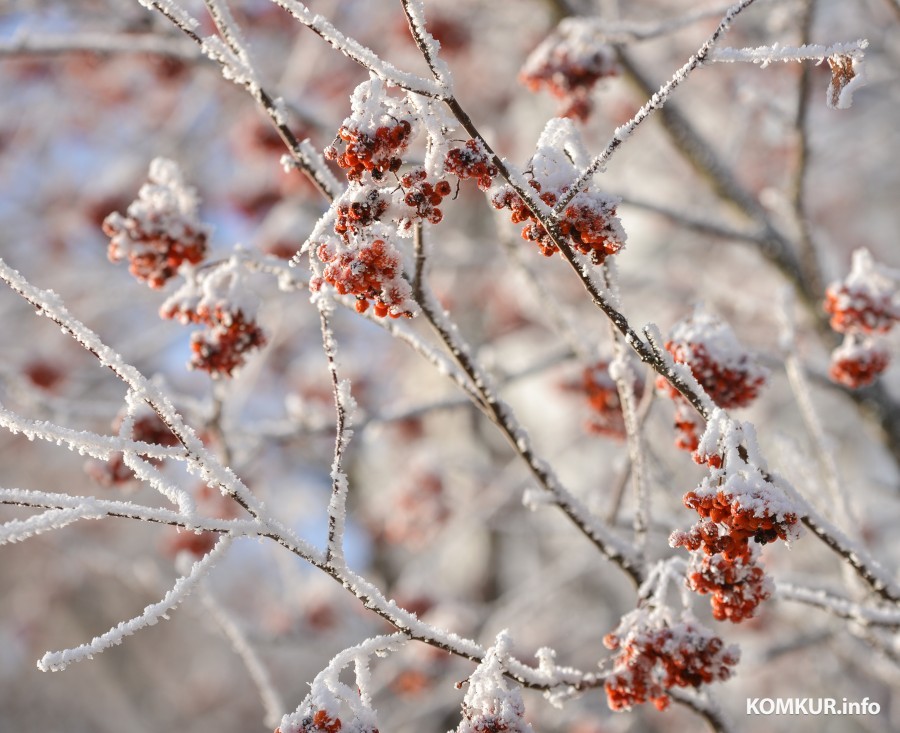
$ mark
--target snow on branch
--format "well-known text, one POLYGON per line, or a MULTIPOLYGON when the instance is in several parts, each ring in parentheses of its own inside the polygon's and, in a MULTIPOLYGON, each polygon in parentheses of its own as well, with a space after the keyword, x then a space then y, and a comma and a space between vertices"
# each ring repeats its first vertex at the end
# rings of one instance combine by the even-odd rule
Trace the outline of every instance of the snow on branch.
POLYGON ((36 535, 64 527, 76 521, 83 519, 97 519, 102 518, 104 514, 91 509, 87 504, 81 503, 74 507, 63 509, 51 509, 23 520, 12 520, 0 525, 0 545, 22 541, 36 535))
POLYGON ((25 418, 5 408, 0 403, 0 426, 6 429, 13 434, 23 434, 30 441, 37 439, 54 443, 60 446, 64 444, 81 455, 86 455, 103 460, 110 458, 115 453, 124 451, 150 458, 162 459, 185 460, 186 454, 182 448, 176 448, 125 439, 120 437, 102 435, 94 432, 70 429, 45 421, 38 421, 25 418))
POLYGON ((119 624, 100 636, 96 637, 90 642, 77 647, 55 652, 48 652, 36 664, 41 671, 61 671, 67 668, 70 664, 89 659, 111 647, 120 644, 125 638, 146 627, 168 618, 167 614, 181 604, 213 566, 231 543, 231 536, 223 535, 212 550, 205 556, 193 564, 187 574, 179 578, 173 587, 162 600, 145 608, 142 614, 119 624))
POLYGON ((797 62, 811 60, 821 63, 834 56, 847 56, 858 59, 862 59, 864 49, 868 48, 868 40, 862 39, 852 43, 837 43, 830 46, 815 44, 802 45, 798 47, 782 46, 777 43, 770 46, 763 46, 752 48, 738 48, 727 47, 714 50, 709 56, 709 60, 715 62, 748 62, 760 65, 764 68, 774 62, 797 62))
POLYGON ((107 500, 61 493, 11 488, 0 488, 0 504, 45 509, 78 509, 83 511, 83 518, 92 518, 96 515, 119 518, 125 518, 180 527, 190 531, 205 531, 228 532, 234 536, 246 535, 251 536, 257 535, 264 529, 257 520, 225 519, 217 519, 185 514, 166 508, 150 507, 132 502, 117 500, 107 500))
POLYGON ((845 109, 851 106, 853 93, 865 83, 863 63, 863 52, 868 46, 868 40, 862 39, 851 43, 837 43, 830 46, 811 44, 794 47, 783 47, 778 44, 753 48, 724 48, 716 50, 710 55, 709 60, 717 62, 749 62, 760 65, 764 68, 774 62, 796 62, 812 60, 820 64, 827 60, 832 72, 832 78, 828 88, 826 100, 828 107, 834 109, 845 109))

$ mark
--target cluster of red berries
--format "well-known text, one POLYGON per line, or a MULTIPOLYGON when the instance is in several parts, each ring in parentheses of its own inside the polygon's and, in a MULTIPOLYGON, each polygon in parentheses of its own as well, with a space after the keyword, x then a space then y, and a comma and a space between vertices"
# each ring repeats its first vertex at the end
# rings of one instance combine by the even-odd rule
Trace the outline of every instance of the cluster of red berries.
POLYGON ((400 185, 403 192, 403 203, 414 211, 413 216, 401 219, 400 225, 402 229, 410 229, 414 220, 428 221, 433 224, 439 223, 444 216, 439 206, 444 198, 450 194, 452 189, 446 180, 440 180, 433 184, 427 181, 427 172, 422 168, 416 168, 403 175, 400 179, 400 185))
POLYGON ((629 619, 627 615, 618 629, 604 637, 604 644, 608 649, 618 651, 614 664, 614 670, 606 680, 605 687, 609 704, 613 710, 626 710, 649 701, 659 710, 666 709, 671 701, 666 691, 674 687, 696 687, 716 681, 728 679, 739 659, 739 651, 733 647, 726 648, 722 639, 696 623, 684 621, 672 627, 664 622, 646 622, 635 627, 623 624, 629 619))
MULTIPOLYGON (((590 257, 594 264, 601 264, 606 257, 619 251, 623 245, 621 236, 614 224, 616 213, 615 207, 608 204, 605 200, 599 201, 594 205, 578 202, 580 195, 566 209, 558 225, 560 233, 568 239, 570 245, 579 252, 590 257)), ((505 208, 510 210, 512 223, 527 223, 520 234, 524 240, 536 242, 542 255, 549 257, 558 251, 557 246, 543 225, 539 222, 521 197, 510 186, 505 186, 490 199, 493 207, 499 210, 505 208)), ((542 191, 542 183, 532 178, 529 183, 538 193, 541 200, 550 207, 555 206, 559 197, 568 190, 568 186, 563 186, 558 193, 551 191, 542 191)))
POLYGON ((361 313, 365 312, 373 300, 375 316, 389 317, 412 316, 406 305, 409 295, 409 285, 401 278, 402 270, 399 255, 384 239, 377 239, 372 242, 339 252, 329 243, 320 244, 316 250, 317 257, 325 266, 322 276, 313 278, 309 288, 314 292, 318 292, 326 281, 342 295, 352 295, 356 297, 356 310, 361 313))
POLYGON ((360 200, 338 203, 335 225, 333 230, 347 243, 351 235, 359 235, 363 229, 380 220, 388 208, 388 203, 381 195, 377 188, 370 188, 363 193, 360 200))
POLYGON ((748 559, 740 558, 730 559, 723 554, 693 556, 691 571, 687 578, 688 586, 694 591, 700 594, 711 594, 711 603, 713 616, 716 620, 737 623, 753 616, 758 606, 772 595, 772 584, 761 566, 757 564, 752 556, 748 559))
POLYGON ((681 545, 691 550, 702 548, 708 554, 722 553, 728 559, 749 558, 751 549, 749 544, 750 540, 759 545, 764 545, 780 539, 787 540, 797 522, 797 514, 787 513, 780 517, 760 511, 759 507, 742 507, 740 498, 721 490, 712 495, 700 495, 692 490, 683 497, 684 506, 694 510, 704 519, 709 519, 708 523, 701 522, 688 534, 676 533, 678 540, 675 546, 681 545), (719 533, 719 527, 724 527, 724 533, 719 533))
POLYGON ((372 133, 342 124, 334 143, 325 149, 324 153, 326 158, 334 161, 342 168, 347 170, 347 178, 352 181, 359 181, 367 170, 376 181, 381 180, 386 172, 397 172, 402 165, 402 154, 408 146, 412 135, 412 125, 408 120, 402 119, 391 125, 380 125, 372 133), (344 151, 340 153, 338 145, 342 141, 345 145, 344 151))
MULTIPOLYGON (((134 420, 130 438, 134 441, 171 447, 178 445, 177 439, 155 412, 148 412, 139 416, 134 420)), ((86 473, 101 485, 107 487, 126 483, 134 479, 133 471, 125 464, 122 453, 117 453, 104 462, 98 461, 90 461, 85 466, 86 473)), ((118 433, 125 415, 119 415, 112 423, 112 429, 118 433)), ((156 466, 162 465, 163 459, 147 458, 149 462, 156 466)))
POLYGON ((191 322, 205 325, 208 329, 192 334, 191 345, 192 354, 190 368, 208 372, 212 377, 231 376, 233 371, 245 362, 247 353, 266 344, 265 334, 255 321, 240 309, 230 309, 222 304, 211 307, 201 304, 192 309, 180 303, 160 311, 163 318, 176 318, 184 323, 191 322))
MULTIPOLYGON (((676 363, 686 364, 694 377, 717 406, 724 408, 744 407, 755 400, 766 381, 767 372, 739 342, 727 323, 698 307, 693 314, 676 325, 665 347, 676 363)), ((675 404, 676 445, 683 450, 693 451, 697 448, 701 424, 677 389, 660 375, 656 381, 657 389, 671 398, 675 404)))
MULTIPOLYGON (((758 395, 760 388, 766 383, 766 374, 752 361, 750 355, 744 355, 736 362, 723 362, 702 342, 681 342, 670 340, 665 345, 675 362, 687 364, 690 368, 693 375, 716 404, 724 408, 741 407, 750 404, 758 395)), ((657 387, 673 397, 680 397, 680 393, 660 375, 657 379, 657 387)))
MULTIPOLYGON (((609 372, 609 361, 603 360, 583 369, 580 381, 563 384, 564 389, 585 394, 592 414, 586 424, 587 432, 619 439, 626 437, 626 430, 617 385, 609 372)), ((636 400, 640 400, 643 394, 644 383, 635 377, 631 386, 636 400)))
POLYGON ((831 379, 852 389, 856 389, 872 383, 880 374, 886 370, 890 362, 890 355, 873 340, 864 338, 857 340, 851 336, 846 338, 844 344, 832 352, 829 374, 831 379))
POLYGON ((545 88, 565 104, 558 116, 586 120, 593 108, 589 93, 600 79, 618 75, 619 71, 613 49, 591 37, 591 31, 582 23, 569 21, 559 26, 555 32, 536 48, 527 61, 520 74, 520 80, 534 91, 545 88))
POLYGON ((175 275, 183 263, 198 264, 206 255, 208 230, 197 218, 197 199, 193 189, 185 185, 178 167, 174 162, 160 158, 152 161, 147 182, 140 190, 137 199, 128 206, 127 216, 114 211, 104 219, 102 225, 103 232, 111 239, 108 249, 108 257, 113 263, 128 259, 130 273, 153 288, 160 288, 175 275))
POLYGON ((716 619, 738 622, 753 615, 757 606, 771 595, 771 586, 757 562, 760 546, 794 537, 798 531, 798 513, 779 494, 768 473, 758 465, 761 459, 757 454, 755 434, 751 426, 735 424, 720 412, 712 416, 693 456, 695 461, 710 467, 710 473, 697 490, 686 493, 683 499, 684 505, 700 514, 700 520, 687 531, 674 531, 669 540, 671 547, 683 547, 692 553, 692 571, 688 577, 688 587, 702 594, 712 594, 713 613, 716 619))
POLYGON ((867 249, 854 251, 851 271, 845 280, 833 283, 827 288, 824 309, 831 315, 830 324, 835 331, 844 334, 844 343, 832 353, 830 375, 833 380, 851 388, 857 388, 870 384, 888 367, 890 359, 888 354, 872 336, 888 332, 900 318, 897 276, 875 263, 867 249))
POLYGON ((447 154, 444 163, 445 170, 449 173, 456 176, 461 180, 475 178, 480 189, 486 191, 491 187, 493 178, 497 176, 499 172, 497 168, 490 160, 486 153, 475 140, 468 140, 463 147, 452 148, 447 154))
POLYGON ((205 231, 185 227, 177 238, 162 230, 144 226, 134 219, 117 216, 109 216, 103 223, 103 233, 112 238, 108 249, 108 259, 115 263, 127 258, 129 262, 129 272, 140 281, 145 281, 151 288, 158 289, 174 276, 183 263, 195 264, 202 261, 206 253, 207 235, 205 231), (120 246, 124 235, 129 243, 127 249, 120 246))

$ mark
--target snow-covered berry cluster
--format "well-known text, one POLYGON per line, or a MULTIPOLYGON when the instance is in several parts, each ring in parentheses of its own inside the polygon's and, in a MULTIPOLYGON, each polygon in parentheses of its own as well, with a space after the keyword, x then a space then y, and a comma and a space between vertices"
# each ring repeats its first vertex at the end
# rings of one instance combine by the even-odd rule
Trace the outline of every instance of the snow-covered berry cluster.
POLYGON ((615 630, 604 637, 604 645, 609 649, 617 652, 612 673, 606 678, 605 687, 609 705, 614 711, 626 710, 649 701, 660 711, 668 707, 670 701, 668 690, 677 687, 694 687, 729 679, 739 659, 739 650, 734 645, 726 647, 723 640, 686 614, 675 624, 666 613, 655 608, 641 607, 624 616, 615 630))
POLYGON ((509 682, 504 675, 510 652, 511 640, 507 632, 503 631, 497 636, 495 644, 487 652, 482 662, 469 678, 469 686, 462 705, 462 718, 455 733, 533 733, 532 727, 525 719, 525 709, 520 690, 509 682))
POLYGON ((411 289, 408 283, 402 276, 402 266, 399 254, 388 238, 384 237, 369 241, 361 239, 348 246, 339 246, 334 240, 321 243, 315 248, 315 256, 324 266, 321 275, 317 275, 311 280, 310 289, 318 293, 326 282, 342 295, 356 296, 356 310, 363 314, 373 302, 375 316, 397 318, 403 316, 410 317, 414 311, 414 304, 411 299, 411 289))
MULTIPOLYGON (((694 377, 713 401, 721 408, 743 407, 755 400, 766 381, 768 373, 741 344, 728 324, 699 305, 690 316, 676 324, 665 346, 676 363, 686 364, 694 377)), ((696 449, 701 424, 681 394, 661 375, 657 380, 657 389, 670 397, 676 404, 675 424, 677 432, 676 446, 685 450, 696 449)))
POLYGON ((490 160, 480 143, 475 140, 468 140, 463 147, 455 147, 448 151, 444 163, 446 172, 455 176, 462 180, 475 178, 480 189, 486 191, 491 187, 493 179, 498 175, 498 169, 490 160))
POLYGON ((736 623, 753 616, 758 606, 772 595, 773 585, 769 577, 765 575, 764 569, 756 562, 757 548, 751 548, 750 557, 745 559, 741 557, 729 558, 722 554, 693 553, 687 578, 688 587, 700 594, 710 594, 713 617, 720 621, 726 620, 736 623))
POLYGON ((206 256, 209 229, 198 218, 198 199, 193 188, 186 186, 177 164, 170 160, 158 158, 151 162, 147 183, 142 186, 135 201, 128 206, 126 216, 114 211, 106 217, 102 225, 104 233, 111 238, 107 255, 112 263, 128 259, 130 273, 153 288, 160 288, 175 275, 182 263, 197 264, 206 256))
POLYGON ((274 733, 340 733, 342 730, 342 724, 340 718, 336 717, 332 717, 324 710, 316 710, 310 712, 310 714, 300 720, 299 724, 283 731, 281 727, 277 728, 274 733))
MULTIPOLYGON (((588 188, 577 193, 562 213, 557 225, 561 236, 577 251, 590 257, 595 264, 601 264, 606 257, 619 251, 625 243, 626 236, 616 215, 617 200, 588 188)), ((588 161, 580 137, 570 121, 556 118, 548 123, 538 142, 536 151, 529 165, 529 183, 544 204, 552 208, 568 190, 588 161)), ((511 186, 505 185, 493 191, 490 202, 497 209, 510 209, 512 223, 526 223, 520 235, 526 240, 535 242, 544 256, 552 256, 559 249, 550 234, 511 186)))
POLYGON ((844 335, 843 343, 832 353, 830 375, 833 380, 851 388, 858 388, 869 384, 888 367, 890 359, 888 353, 876 340, 876 335, 888 332, 900 318, 900 289, 897 274, 876 263, 868 251, 863 248, 854 251, 850 274, 843 280, 832 283, 827 289, 824 307, 830 318, 831 328, 844 335))
POLYGON ((416 167, 404 174, 400 179, 400 194, 402 194, 402 202, 409 211, 400 217, 398 224, 401 230, 410 230, 415 221, 426 221, 433 224, 440 223, 443 217, 443 213, 439 207, 444 198, 450 194, 452 189, 449 183, 442 179, 432 183, 427 180, 427 173, 424 168, 416 167))
POLYGON ((780 540, 790 541, 799 535, 799 513, 773 481, 760 455, 752 425, 732 422, 720 409, 713 414, 694 454, 695 461, 709 466, 710 472, 695 490, 684 494, 683 503, 700 515, 700 520, 687 531, 675 531, 670 538, 670 546, 682 547, 694 553, 689 586, 701 593, 712 593, 715 618, 737 622, 752 615, 757 605, 771 593, 757 561, 757 547, 780 540))
POLYGON ((206 325, 205 330, 194 332, 191 341, 192 356, 189 367, 207 372, 214 378, 232 375, 234 370, 243 365, 248 353, 265 345, 265 334, 256 322, 257 303, 245 287, 241 264, 236 257, 213 268, 190 273, 184 285, 164 302, 160 310, 160 317, 179 320, 183 324, 192 323, 206 325))
POLYGON ((596 33, 590 22, 583 19, 566 19, 530 54, 520 73, 520 80, 534 91, 545 88, 564 103, 558 115, 586 121, 593 108, 590 92, 600 79, 618 75, 619 71, 614 48, 598 40, 596 33))
POLYGON ((336 204, 334 231, 342 238, 344 242, 349 243, 351 236, 360 236, 365 229, 381 219, 387 211, 389 203, 379 188, 356 185, 351 185, 336 204))
POLYGON ((444 482, 439 473, 431 470, 417 470, 410 473, 391 493, 391 501, 385 506, 386 514, 383 527, 383 537, 390 543, 404 544, 413 548, 420 547, 437 531, 446 523, 451 514, 445 491, 444 482))
POLYGON ((351 115, 343 121, 334 143, 325 149, 325 157, 336 162, 341 168, 346 169, 349 181, 360 181, 367 172, 376 181, 382 180, 387 172, 397 172, 403 164, 402 158, 414 134, 415 117, 404 100, 390 97, 385 94, 383 82, 376 77, 357 86, 351 98, 351 115))

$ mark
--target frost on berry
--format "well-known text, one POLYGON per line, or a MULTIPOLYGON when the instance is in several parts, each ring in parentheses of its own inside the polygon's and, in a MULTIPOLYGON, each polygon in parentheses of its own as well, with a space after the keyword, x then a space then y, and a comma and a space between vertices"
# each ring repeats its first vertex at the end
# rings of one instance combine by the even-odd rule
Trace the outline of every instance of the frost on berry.
POLYGON ((752 615, 757 605, 771 594, 771 590, 757 562, 757 547, 780 540, 789 541, 799 536, 799 514, 793 504, 773 482, 759 453, 754 429, 747 423, 735 423, 718 410, 713 413, 694 453, 694 460, 708 466, 710 471, 695 490, 688 492, 683 499, 685 506, 697 512, 701 518, 687 531, 675 531, 670 538, 670 546, 686 548, 693 553, 689 586, 698 592, 712 594, 713 611, 717 619, 737 622, 752 615))
POLYGON ((456 147, 449 150, 444 162, 445 171, 463 180, 474 178, 479 188, 486 191, 491 187, 493 179, 498 175, 498 169, 492 162, 480 142, 475 140, 469 140, 461 147, 456 147))
POLYGON ((326 282, 342 295, 356 296, 356 310, 362 314, 374 303, 374 314, 379 317, 411 317, 416 309, 411 297, 411 287, 402 275, 403 271, 400 255, 391 242, 385 227, 379 227, 365 237, 355 238, 348 243, 333 239, 313 244, 311 260, 316 274, 311 280, 310 288, 314 293, 320 291, 326 282))
POLYGON ((845 279, 833 283, 827 288, 824 309, 831 315, 830 324, 834 330, 844 334, 843 343, 832 352, 829 374, 832 380, 853 389, 865 386, 873 382, 889 365, 889 356, 886 350, 877 343, 875 336, 889 331, 900 318, 900 290, 897 273, 875 262, 868 251, 862 247, 853 253, 851 270, 845 279))
POLYGON ((368 695, 359 690, 357 695, 349 686, 340 683, 335 676, 341 670, 333 670, 327 667, 311 682, 311 690, 295 712, 284 716, 275 733, 379 733, 375 712, 370 706, 368 695))
MULTIPOLYGON (((675 362, 686 364, 705 391, 718 406, 724 408, 742 407, 751 403, 757 396, 767 377, 767 372, 741 344, 728 324, 699 305, 692 315, 676 324, 665 347, 671 354, 675 362)), ((656 387, 675 399, 680 399, 680 393, 663 378, 659 376, 656 387)))
POLYGON ((748 557, 736 557, 730 558, 720 552, 712 555, 696 552, 692 554, 687 579, 688 588, 700 594, 711 594, 712 615, 716 620, 737 623, 754 616, 757 606, 772 596, 773 584, 757 561, 758 550, 753 546, 748 557))
POLYGON ((265 345, 266 339, 263 331, 256 323, 257 302, 247 289, 239 259, 232 259, 212 269, 190 273, 184 285, 164 302, 160 310, 161 318, 176 319, 185 324, 190 323, 203 324, 206 328, 193 334, 191 341, 192 356, 189 367, 208 372, 212 378, 230 377, 235 369, 243 365, 248 353, 265 345))
POLYGON ((832 109, 845 109, 851 106, 853 93, 865 83, 863 60, 861 54, 835 54, 827 59, 832 74, 832 78, 827 90, 826 102, 828 107, 832 109))
POLYGON ((126 259, 130 262, 129 270, 137 278, 153 288, 159 288, 176 273, 183 263, 197 264, 205 257, 209 230, 198 218, 198 201, 194 189, 185 185, 177 163, 158 157, 151 162, 147 183, 141 187, 137 199, 128 206, 126 215, 115 212, 106 217, 102 225, 104 233, 111 238, 108 250, 109 261, 118 262, 126 259))
MULTIPOLYGON (((617 385, 609 371, 610 363, 606 360, 601 360, 583 369, 580 379, 563 385, 566 390, 583 394, 591 411, 590 417, 586 422, 587 432, 622 440, 626 437, 625 423, 617 385)), ((635 399, 640 400, 644 390, 644 382, 632 374, 631 388, 635 399)))
POLYGON ((890 359, 889 353, 873 339, 868 337, 858 337, 851 334, 844 337, 843 343, 832 352, 829 375, 832 380, 852 389, 856 389, 869 385, 888 367, 890 359))
POLYGON ((325 149, 325 156, 347 171, 347 178, 352 181, 360 181, 366 172, 376 181, 382 180, 387 172, 397 172, 403 163, 402 158, 413 136, 416 117, 406 100, 388 96, 384 84, 380 79, 373 78, 357 86, 351 98, 351 115, 343 121, 334 144, 325 149))
POLYGON ((606 679, 605 686, 609 706, 615 711, 626 710, 649 701, 660 711, 668 707, 670 700, 668 691, 675 687, 689 687, 698 688, 702 685, 729 679, 740 656, 736 646, 726 646, 720 638, 686 614, 676 624, 667 611, 649 607, 641 607, 624 616, 615 630, 604 637, 604 644, 608 649, 616 651, 613 670, 606 679))
POLYGON ((545 88, 564 103, 558 116, 586 120, 593 108, 589 93, 601 79, 618 75, 619 70, 614 49, 607 44, 600 42, 591 24, 583 19, 566 19, 530 54, 520 73, 520 80, 534 91, 545 88))
POLYGON ((510 653, 511 640, 507 632, 503 631, 497 636, 495 644, 487 652, 482 662, 468 679, 469 686, 462 705, 462 718, 455 733, 533 733, 533 727, 524 719, 525 709, 520 690, 504 676, 510 653))
POLYGON ((868 334, 888 332, 900 318, 900 287, 894 273, 875 262, 868 250, 861 248, 854 252, 850 272, 845 279, 830 284, 826 291, 825 309, 831 317, 830 324, 834 330, 844 334, 859 332, 868 334))
POLYGON ((428 181, 426 169, 417 166, 401 176, 394 195, 396 219, 400 232, 409 232, 416 221, 421 221, 436 224, 442 220, 443 214, 439 207, 445 197, 451 193, 451 185, 445 180, 428 181))
MULTIPOLYGON (((560 235, 577 251, 590 257, 593 263, 599 264, 624 246, 626 235, 616 214, 617 199, 598 192, 588 186, 577 193, 561 214, 558 223, 560 235)), ((557 118, 549 121, 539 139, 527 173, 530 177, 529 184, 547 206, 554 207, 575 181, 589 160, 578 132, 569 120, 557 118)), ((495 209, 510 209, 512 223, 525 223, 521 235, 523 239, 535 242, 543 255, 550 257, 559 250, 547 231, 512 188, 506 185, 493 190, 491 202, 495 209)))

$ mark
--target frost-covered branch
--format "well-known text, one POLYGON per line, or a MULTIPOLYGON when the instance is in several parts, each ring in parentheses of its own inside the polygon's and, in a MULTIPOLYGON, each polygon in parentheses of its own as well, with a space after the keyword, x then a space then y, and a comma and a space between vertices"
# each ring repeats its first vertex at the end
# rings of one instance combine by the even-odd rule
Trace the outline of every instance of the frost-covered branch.
MULTIPOLYGON (((289 151, 293 166, 303 171, 326 198, 335 197, 339 188, 333 175, 308 142, 299 140, 287 124, 279 101, 274 98, 260 85, 245 53, 243 60, 216 37, 204 38, 197 32, 198 22, 170 0, 139 0, 149 9, 158 11, 198 45, 203 53, 222 67, 226 78, 248 89, 265 111, 289 151), (235 66, 231 63, 235 60, 239 61, 235 66)), ((232 34, 232 42, 237 38, 232 34)))
MULTIPOLYGON (((592 515, 588 509, 564 487, 551 467, 535 453, 530 437, 514 415, 510 406, 500 398, 491 378, 477 363, 468 344, 463 339, 455 325, 449 321, 446 314, 426 283, 421 278, 414 289, 414 295, 428 322, 443 341, 457 363, 468 376, 478 391, 490 417, 500 429, 543 489, 552 497, 552 503, 560 508, 587 537, 611 560, 617 564, 639 585, 643 579, 643 570, 633 549, 614 536, 599 519, 592 515)), ((424 246, 420 235, 416 241, 419 248, 424 246)))
POLYGON ((18 489, 0 488, 0 504, 12 506, 47 509, 78 509, 84 511, 84 518, 107 517, 122 518, 167 525, 195 532, 206 531, 229 533, 235 536, 256 535, 265 529, 255 520, 227 519, 217 519, 185 514, 169 509, 145 506, 132 502, 100 499, 63 493, 18 489))
POLYGON ((698 50, 650 99, 628 122, 616 129, 612 139, 601 153, 596 156, 571 186, 568 192, 562 196, 554 208, 554 213, 558 216, 593 176, 596 172, 604 170, 608 162, 617 149, 628 139, 638 126, 656 110, 662 108, 668 97, 689 75, 706 61, 714 47, 729 28, 735 17, 752 4, 756 0, 741 0, 728 10, 719 25, 710 37, 698 50))
POLYGON ((868 40, 862 39, 851 43, 838 43, 828 46, 817 44, 805 44, 797 47, 785 46, 776 43, 770 46, 763 46, 752 48, 721 48, 713 50, 709 56, 709 60, 713 62, 746 62, 760 65, 764 68, 774 62, 797 62, 810 60, 820 63, 833 56, 848 56, 852 58, 861 58, 864 50, 868 47, 868 40))
POLYGON ((62 671, 71 664, 91 658, 111 647, 122 643, 124 638, 133 634, 143 628, 156 624, 184 601, 230 545, 230 536, 222 535, 213 550, 192 565, 188 573, 178 579, 172 589, 157 603, 147 606, 141 615, 120 623, 115 627, 86 644, 56 652, 48 652, 36 664, 43 671, 62 671))
POLYGON ((194 45, 178 39, 165 37, 153 34, 122 34, 81 32, 72 34, 30 33, 18 33, 11 39, 0 42, 0 58, 7 57, 42 55, 56 55, 83 52, 105 55, 134 54, 149 54, 193 62, 203 59, 203 55, 194 45))
POLYGON ((313 13, 302 3, 297 0, 271 0, 276 4, 288 11, 292 16, 319 36, 331 46, 393 86, 421 95, 440 99, 444 97, 445 91, 442 85, 414 74, 402 71, 379 57, 376 53, 353 39, 346 36, 337 29, 325 17, 313 13))
POLYGON ((864 625, 891 627, 900 629, 900 608, 894 607, 887 608, 871 606, 855 602, 849 599, 841 597, 827 591, 802 587, 787 583, 775 583, 776 595, 779 599, 788 600, 820 608, 836 616, 857 622, 864 625))

